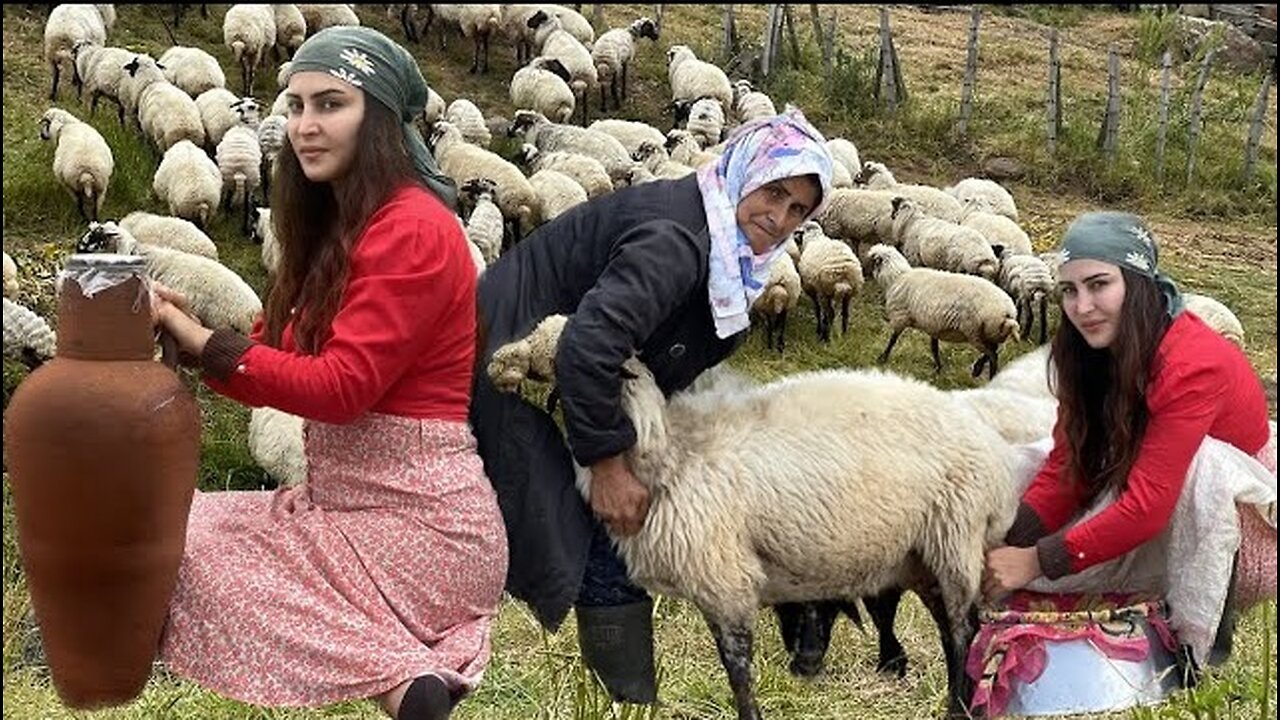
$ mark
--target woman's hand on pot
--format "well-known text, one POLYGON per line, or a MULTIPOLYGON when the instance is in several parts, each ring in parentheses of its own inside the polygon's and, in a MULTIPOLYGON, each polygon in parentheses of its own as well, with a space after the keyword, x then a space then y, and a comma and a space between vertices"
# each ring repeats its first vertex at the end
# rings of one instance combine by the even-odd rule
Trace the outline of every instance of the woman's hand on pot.
POLYGON ((187 300, 183 295, 157 284, 155 288, 152 309, 155 322, 163 331, 167 332, 177 341, 180 351, 195 357, 200 356, 208 339, 213 332, 205 327, 186 310, 187 300))

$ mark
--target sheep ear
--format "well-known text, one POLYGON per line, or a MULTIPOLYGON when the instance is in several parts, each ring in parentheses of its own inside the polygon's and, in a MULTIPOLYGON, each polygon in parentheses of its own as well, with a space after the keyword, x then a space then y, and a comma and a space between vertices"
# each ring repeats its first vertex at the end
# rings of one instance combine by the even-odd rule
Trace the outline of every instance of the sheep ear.
POLYGON ((1003 259, 1005 251, 1005 248, 1003 244, 992 244, 992 249, 997 259, 1003 259))
POLYGON ((139 59, 136 55, 131 61, 123 66, 124 70, 128 71, 131 77, 136 75, 136 73, 140 65, 139 59))
POLYGON ((549 19, 547 14, 544 10, 539 10, 533 14, 526 23, 527 27, 534 29, 538 28, 538 27, 549 19))

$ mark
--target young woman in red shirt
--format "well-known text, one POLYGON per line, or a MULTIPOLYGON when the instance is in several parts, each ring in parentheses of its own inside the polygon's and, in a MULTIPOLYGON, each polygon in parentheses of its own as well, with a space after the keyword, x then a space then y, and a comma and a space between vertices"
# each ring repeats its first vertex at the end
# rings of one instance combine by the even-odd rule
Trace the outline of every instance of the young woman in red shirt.
MULTIPOLYGON (((1054 338, 1051 353, 1059 407, 1052 451, 1024 494, 1005 546, 988 552, 982 588, 988 599, 996 599, 1042 576, 1054 580, 1129 553, 1166 530, 1194 457, 1208 435, 1256 457, 1275 474, 1274 442, 1268 422, 1268 410, 1261 383, 1243 352, 1184 309, 1176 286, 1158 270, 1155 239, 1141 219, 1128 213, 1094 212, 1079 217, 1065 234, 1058 285, 1065 319, 1054 338), (1072 520, 1111 491, 1115 501, 1085 520, 1072 520)), ((1276 533, 1255 511, 1240 509, 1243 541, 1236 562, 1242 567, 1270 559, 1270 596, 1274 598, 1276 533)), ((1215 644, 1229 653, 1231 607, 1215 644)))
POLYGON ((183 311, 183 298, 159 288, 157 319, 201 365, 210 388, 250 406, 270 406, 305 418, 305 449, 309 470, 305 484, 272 492, 197 493, 190 515, 186 549, 160 655, 174 672, 230 697, 262 705, 317 706, 360 697, 376 697, 390 716, 406 720, 439 720, 479 681, 490 655, 489 626, 496 615, 507 567, 506 529, 467 422, 476 341, 475 272, 459 225, 451 212, 455 188, 436 169, 412 121, 426 103, 427 85, 411 54, 385 36, 367 27, 337 27, 317 33, 297 50, 288 78, 288 142, 279 159, 272 206, 283 261, 260 321, 250 337, 203 326, 183 311))

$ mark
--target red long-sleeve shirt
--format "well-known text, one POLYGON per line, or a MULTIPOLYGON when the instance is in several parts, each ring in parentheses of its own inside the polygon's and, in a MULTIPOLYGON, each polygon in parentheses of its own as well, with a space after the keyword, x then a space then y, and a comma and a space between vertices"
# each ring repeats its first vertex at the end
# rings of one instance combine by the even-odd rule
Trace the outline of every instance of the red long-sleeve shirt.
POLYGON ((1069 490, 1060 477, 1068 452, 1060 417, 1054 432, 1055 447, 1022 498, 1022 504, 1036 515, 1048 535, 1036 543, 1045 576, 1056 578, 1123 555, 1156 536, 1167 525, 1180 494, 1191 462, 1206 435, 1227 442, 1252 456, 1269 440, 1267 406, 1260 382, 1243 353, 1189 312, 1182 312, 1171 324, 1156 352, 1146 396, 1149 419, 1139 452, 1128 476, 1128 486, 1111 506, 1062 533, 1061 528, 1079 512, 1086 499, 1080 488, 1069 490))
MULTIPOLYGON (((417 186, 401 187, 372 217, 351 251, 349 278, 329 337, 316 356, 295 352, 291 322, 284 330, 281 350, 239 338, 247 346, 224 381, 205 375, 205 382, 215 391, 251 406, 269 406, 310 419, 333 423, 350 423, 368 411, 409 417, 465 421, 467 417, 475 351, 475 270, 457 219, 433 195, 417 186)), ((263 327, 260 320, 249 339, 259 341, 263 327)))

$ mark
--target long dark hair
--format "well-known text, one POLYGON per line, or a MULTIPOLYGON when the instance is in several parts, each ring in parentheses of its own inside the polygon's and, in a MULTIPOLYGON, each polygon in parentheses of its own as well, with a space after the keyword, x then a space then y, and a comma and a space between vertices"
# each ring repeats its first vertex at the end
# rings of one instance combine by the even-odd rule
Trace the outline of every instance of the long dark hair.
POLYGON ((371 216, 399 186, 415 182, 421 185, 403 140, 401 124, 392 111, 366 93, 364 116, 357 134, 356 148, 351 165, 338 187, 328 182, 312 182, 305 176, 287 137, 277 160, 272 185, 272 222, 281 250, 280 266, 264 309, 264 338, 268 344, 279 348, 284 328, 292 318, 295 346, 303 352, 316 355, 329 336, 332 322, 340 305, 349 272, 349 252, 371 216))
POLYGON ((1053 365, 1056 369, 1056 393, 1069 450, 1062 480, 1069 487, 1082 482, 1090 500, 1109 489, 1123 490, 1147 428, 1148 414, 1145 395, 1149 378, 1153 375, 1156 350, 1171 322, 1161 294, 1153 280, 1122 267, 1125 292, 1117 334, 1109 348, 1096 350, 1090 347, 1072 323, 1064 317, 1053 340, 1051 352, 1053 365))

